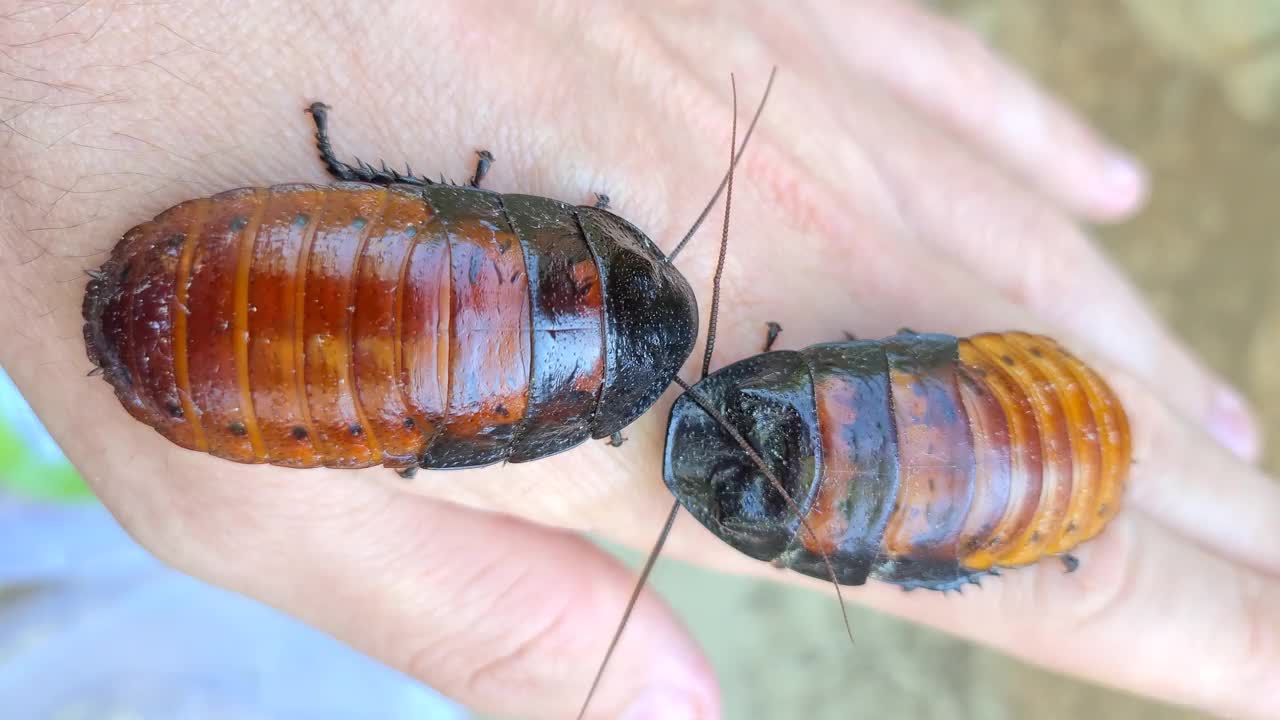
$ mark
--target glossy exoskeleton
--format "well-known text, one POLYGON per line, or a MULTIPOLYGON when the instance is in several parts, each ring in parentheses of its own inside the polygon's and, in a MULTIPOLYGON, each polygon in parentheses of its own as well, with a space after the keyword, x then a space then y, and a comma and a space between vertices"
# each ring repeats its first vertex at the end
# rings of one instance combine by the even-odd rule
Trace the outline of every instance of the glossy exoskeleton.
POLYGON ((471 185, 455 185, 336 160, 327 139, 325 105, 312 105, 321 157, 340 183, 328 186, 296 184, 240 189, 182 203, 127 232, 89 282, 82 309, 88 353, 130 413, 178 445, 240 462, 288 466, 452 468, 534 460, 617 432, 653 405, 690 353, 698 333, 697 304, 687 281, 640 230, 600 205, 575 207, 549 198, 489 192, 478 186, 493 157, 483 150, 471 185))
POLYGON ((681 504, 713 533, 749 556, 842 584, 859 585, 872 578, 909 588, 954 589, 1001 568, 1026 565, 1048 555, 1063 554, 1099 533, 1119 508, 1130 463, 1130 436, 1125 412, 1112 391, 1096 373, 1049 338, 1022 333, 986 334, 968 338, 906 332, 887 339, 839 342, 758 355, 723 368, 694 385, 672 406, 664 465, 664 480, 681 504), (743 449, 739 437, 756 450, 754 458, 743 449))

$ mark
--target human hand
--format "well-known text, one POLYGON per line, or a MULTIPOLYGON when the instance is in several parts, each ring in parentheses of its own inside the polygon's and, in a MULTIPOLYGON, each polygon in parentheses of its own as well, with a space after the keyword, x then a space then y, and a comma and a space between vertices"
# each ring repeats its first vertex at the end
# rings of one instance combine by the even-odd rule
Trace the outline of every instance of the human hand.
MULTIPOLYGON (((717 365, 757 352, 765 320, 782 322, 788 347, 839 337, 844 329, 871 338, 903 327, 959 333, 1021 328, 1051 334, 1105 371, 1132 414, 1137 459, 1125 508, 1101 538, 1080 548, 1081 570, 1065 576, 1055 562, 1015 572, 959 599, 872 585, 847 592, 848 598, 988 643, 1035 662, 1161 698, 1231 714, 1274 715, 1280 699, 1270 680, 1280 669, 1280 598, 1280 488, 1208 439, 1209 428, 1248 459, 1257 454, 1256 434, 1225 388, 1155 321, 1072 220, 1120 218, 1139 206, 1144 181, 1078 123, 954 27, 905 4, 877 2, 786 11, 767 3, 688 8, 674 2, 645 7, 516 8, 496 3, 460 3, 424 11, 409 2, 379 14, 260 3, 228 15, 201 4, 24 11, 0 31, 6 152, 0 157, 1 360, 71 457, 128 530, 166 562, 282 608, 479 709, 531 717, 567 717, 580 702, 634 577, 576 533, 586 529, 647 548, 671 499, 658 478, 667 398, 630 429, 621 451, 594 443, 531 465, 424 475, 407 485, 385 470, 304 472, 233 464, 174 447, 124 414, 103 382, 87 379, 79 312, 85 277, 124 230, 181 200, 239 186, 322 179, 302 107, 315 98, 332 103, 338 151, 463 178, 478 146, 497 155, 488 186, 585 203, 595 190, 611 194, 615 208, 669 249, 724 172, 728 139, 727 73, 735 70, 748 108, 772 64, 783 66, 779 84, 739 171, 717 365)), ((618 717, 630 703, 687 700, 706 718, 717 714, 715 682, 699 651, 660 601, 650 596, 641 602, 593 708, 599 717, 618 717)), ((749 562, 684 518, 670 543, 671 554, 718 568, 822 585, 749 562)), ((706 303, 715 243, 705 230, 677 263, 706 303)), ((677 716, 652 704, 651 717, 677 716)))

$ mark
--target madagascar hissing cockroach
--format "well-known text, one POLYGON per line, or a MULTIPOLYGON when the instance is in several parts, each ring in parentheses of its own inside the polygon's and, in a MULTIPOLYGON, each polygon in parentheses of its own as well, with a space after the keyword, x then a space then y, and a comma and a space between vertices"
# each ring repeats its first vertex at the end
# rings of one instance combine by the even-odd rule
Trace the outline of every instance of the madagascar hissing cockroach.
MULTIPOLYGON (((1119 508, 1130 463, 1130 435, 1125 412, 1112 391, 1096 373, 1048 337, 1014 332, 965 338, 907 332, 882 340, 854 340, 762 354, 725 367, 694 385, 671 408, 663 478, 682 506, 719 537, 749 556, 846 585, 859 585, 871 578, 910 588, 956 589, 998 569, 1030 564, 1048 555, 1064 554, 1099 533, 1119 508)), ((1074 557, 1063 555, 1069 570, 1075 567, 1074 557)))
POLYGON ((681 506, 729 545, 751 557, 842 585, 862 585, 870 578, 912 589, 957 590, 1003 568, 1027 565, 1051 555, 1060 555, 1069 573, 1079 565, 1069 551, 1098 534, 1118 511, 1132 457, 1127 415, 1114 393, 1096 373, 1050 338, 1017 332, 983 334, 968 338, 903 331, 891 338, 817 344, 798 351, 768 351, 781 327, 770 322, 765 352, 708 374, 711 348, 704 359, 702 379, 693 386, 674 378, 685 390, 671 408, 664 459, 664 481, 676 499, 637 583, 588 694, 592 697, 681 506))
POLYGON ((1069 551, 1098 534, 1118 510, 1132 457, 1128 419, 1117 397, 1098 374, 1048 337, 1018 332, 989 333, 967 338, 902 330, 891 338, 818 344, 799 351, 769 351, 782 327, 769 321, 764 353, 710 373, 732 190, 732 165, 701 380, 692 386, 676 376, 671 379, 685 390, 671 408, 662 475, 675 500, 638 579, 579 712, 583 719, 682 505, 716 535, 746 555, 834 582, 839 597, 841 585, 862 585, 871 577, 908 589, 957 590, 1003 568, 1030 564, 1050 555, 1059 555, 1069 573, 1079 565, 1069 551))
POLYGON ((608 200, 577 207, 544 197, 490 192, 478 187, 493 158, 483 150, 469 184, 457 185, 336 159, 327 134, 327 106, 311 105, 320 156, 337 185, 294 184, 239 189, 179 204, 126 233, 88 284, 82 310, 88 354, 130 413, 176 444, 239 462, 301 467, 457 468, 538 459, 594 438, 613 437, 657 400, 693 349, 698 329, 697 303, 689 284, 671 262, 684 241, 667 257, 635 226, 605 209, 608 200))

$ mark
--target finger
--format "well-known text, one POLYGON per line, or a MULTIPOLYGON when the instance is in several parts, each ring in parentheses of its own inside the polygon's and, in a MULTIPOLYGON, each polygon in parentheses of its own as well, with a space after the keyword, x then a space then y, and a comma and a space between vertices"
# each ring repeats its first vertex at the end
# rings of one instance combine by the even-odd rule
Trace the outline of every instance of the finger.
POLYGON ((877 587, 873 604, 954 633, 993 645, 1031 662, 1172 703, 1187 704, 1232 717, 1275 717, 1280 710, 1280 686, 1274 682, 1280 667, 1280 582, 1225 560, 1137 512, 1122 514, 1098 539, 1079 548, 1080 569, 1068 575, 1054 559, 986 581, 980 591, 959 597, 898 592, 895 588, 877 587))
MULTIPOLYGON (((981 585, 958 594, 927 591, 904 592, 897 586, 876 582, 843 591, 846 599, 998 649, 1034 664, 1169 703, 1192 705, 1228 717, 1271 718, 1280 713, 1280 687, 1273 682, 1280 665, 1280 580, 1234 564, 1190 541, 1138 511, 1124 510, 1099 537, 1072 551, 1080 563, 1076 572, 1066 573, 1057 558, 1047 558, 1035 566, 1005 570, 1000 577, 982 578, 981 585)), ((717 545, 700 527, 694 546, 680 537, 673 554, 687 554, 715 567, 803 585, 830 594, 829 582, 777 570, 717 545)), ((830 632, 841 636, 839 615, 832 612, 830 632)))
POLYGON ((1243 459, 1255 461, 1261 453, 1260 432, 1246 405, 1229 385, 1210 371, 1152 314, 1136 291, 1074 223, 1038 196, 1028 192, 894 104, 870 96, 862 99, 863 111, 847 115, 847 122, 869 140, 867 147, 884 181, 892 187, 902 217, 921 241, 938 253, 955 261, 1037 315, 1074 347, 1089 348, 1158 389, 1172 407, 1202 426, 1243 459), (932 183, 928 192, 919 192, 921 177, 945 180, 932 183), (910 141, 914 152, 896 151, 910 141))
POLYGON ((1145 199, 1147 184, 1142 166, 1128 154, 1107 144, 1081 120, 994 53, 973 32, 914 3, 880 0, 870 2, 822 4, 815 31, 827 33, 847 64, 859 75, 872 78, 926 117, 942 122, 963 140, 995 158, 1069 210, 1095 220, 1119 219, 1136 211, 1145 199), (855 40, 846 40, 847 33, 857 30, 855 40))
POLYGON ((1240 460, 1211 441, 1202 431, 1168 412, 1162 400, 1141 384, 1119 373, 1108 373, 1109 385, 1116 391, 1131 420, 1134 461, 1126 501, 1161 523, 1229 559, 1280 578, 1280 483, 1255 467, 1240 460))
MULTIPOLYGON (((440 501, 398 493, 349 473, 310 471, 304 479, 265 468, 218 469, 214 474, 188 480, 158 523, 154 497, 138 502, 125 495, 141 495, 142 489, 122 481, 103 484, 103 498, 145 545, 182 569, 275 605, 480 711, 532 718, 574 717, 631 589, 634 576, 610 557, 575 534, 536 526, 508 516, 465 509, 440 501)), ((594 718, 716 717, 718 701, 712 671, 696 646, 665 606, 649 593, 639 602, 619 650, 592 705, 594 718)))

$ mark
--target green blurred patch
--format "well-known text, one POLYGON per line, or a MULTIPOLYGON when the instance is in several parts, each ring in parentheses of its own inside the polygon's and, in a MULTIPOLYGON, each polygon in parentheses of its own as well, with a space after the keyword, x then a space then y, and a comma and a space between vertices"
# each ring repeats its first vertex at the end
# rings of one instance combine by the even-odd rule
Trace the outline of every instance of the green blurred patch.
POLYGON ((61 452, 10 379, 0 367, 0 491, 8 491, 27 498, 50 501, 85 501, 93 499, 93 495, 77 471, 61 452))

